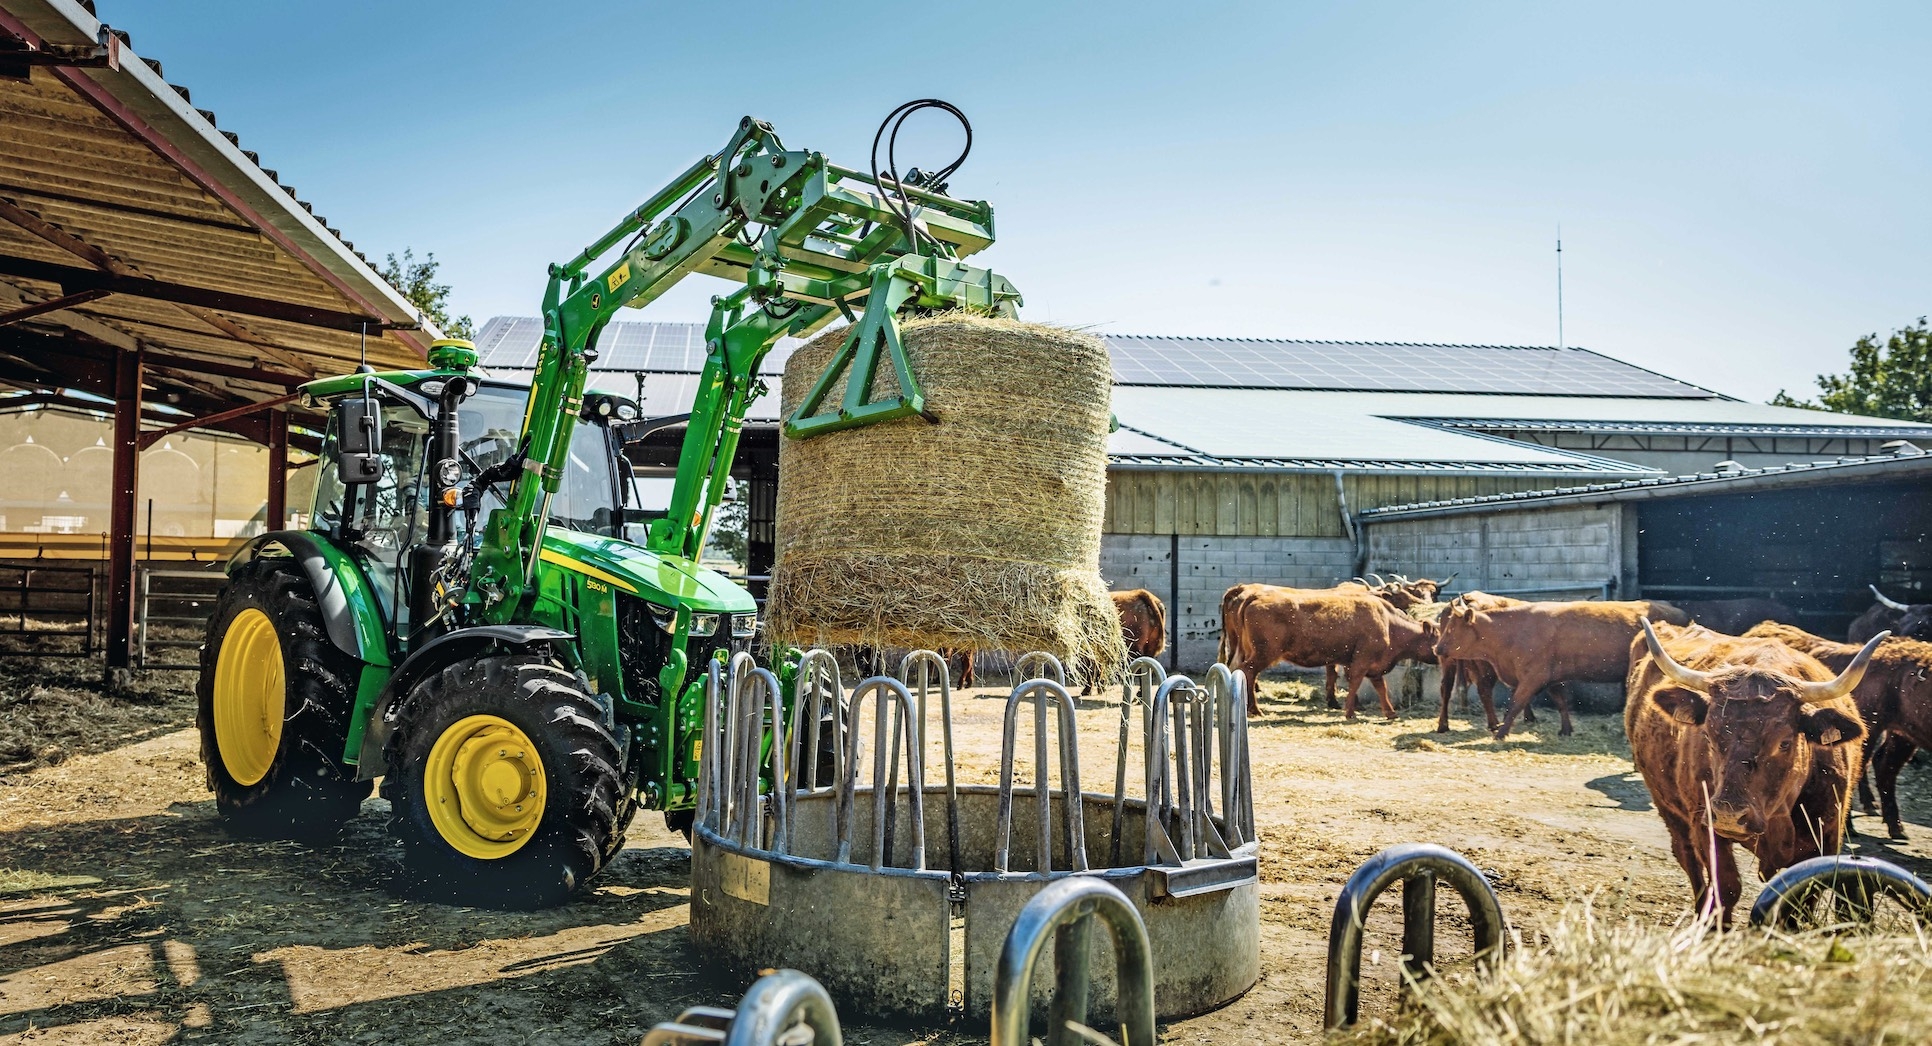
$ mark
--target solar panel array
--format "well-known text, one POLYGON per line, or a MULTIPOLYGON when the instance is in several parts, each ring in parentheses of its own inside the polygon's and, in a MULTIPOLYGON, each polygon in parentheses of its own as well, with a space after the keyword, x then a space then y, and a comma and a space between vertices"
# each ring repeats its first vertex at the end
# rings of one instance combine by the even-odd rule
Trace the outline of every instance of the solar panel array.
MULTIPOLYGON (((599 358, 592 363, 592 370, 675 374, 701 372, 706 357, 705 326, 697 323, 611 322, 598 341, 599 358)), ((476 340, 481 365, 502 369, 529 369, 534 367, 542 337, 542 322, 536 317, 494 317, 485 323, 476 340)), ((767 356, 760 366, 761 374, 782 374, 785 361, 800 342, 796 339, 783 339, 767 356)))
POLYGON ((1366 391, 1386 391, 1689 398, 1716 398, 1710 391, 1587 350, 1464 345, 1442 345, 1103 335, 1112 355, 1116 384, 1130 385, 1366 391))
MULTIPOLYGON (((1718 399, 1711 391, 1584 349, 1557 348, 1102 335, 1111 352, 1116 384, 1134 386, 1418 392, 1643 398, 1718 399)), ((603 333, 593 370, 669 374, 701 372, 705 357, 704 325, 694 323, 612 322, 603 333)), ((487 321, 477 339, 480 359, 486 367, 525 369, 533 368, 542 334, 541 320, 531 317, 497 317, 487 321)), ((786 338, 761 363, 761 374, 778 375, 799 341, 786 338)))

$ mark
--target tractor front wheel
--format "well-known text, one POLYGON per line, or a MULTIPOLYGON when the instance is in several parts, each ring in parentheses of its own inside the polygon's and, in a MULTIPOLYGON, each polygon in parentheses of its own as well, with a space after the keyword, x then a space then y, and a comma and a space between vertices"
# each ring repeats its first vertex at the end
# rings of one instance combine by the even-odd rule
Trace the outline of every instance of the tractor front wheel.
POLYGON ((220 591, 201 655, 197 719, 202 755, 221 820, 230 833, 246 838, 328 840, 354 815, 371 790, 342 759, 361 664, 331 644, 311 583, 299 566, 289 559, 264 558, 239 566, 220 591))
POLYGON ((604 712, 579 678, 542 655, 496 654, 447 667, 423 679, 397 707, 388 758, 394 825, 403 844, 405 887, 412 894, 447 903, 499 908, 535 908, 562 904, 621 848, 627 817, 619 749, 604 712))

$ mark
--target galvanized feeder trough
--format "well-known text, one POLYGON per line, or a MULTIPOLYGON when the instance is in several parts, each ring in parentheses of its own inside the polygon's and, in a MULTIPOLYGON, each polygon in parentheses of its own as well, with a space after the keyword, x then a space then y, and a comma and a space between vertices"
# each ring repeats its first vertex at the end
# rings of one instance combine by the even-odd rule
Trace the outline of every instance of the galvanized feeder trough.
MULTIPOLYGON (((1112 794, 1082 791, 1074 701, 1059 663, 1047 654, 1026 654, 1005 704, 1000 786, 955 783, 950 684, 944 659, 927 650, 907 655, 898 678, 873 676, 845 694, 831 654, 812 650, 799 665, 798 698, 786 722, 776 678, 745 655, 712 670, 699 808, 693 834, 691 935, 708 959, 747 974, 770 966, 803 970, 858 1013, 916 1021, 987 1020, 1002 945, 1023 906, 1049 884, 1077 875, 1102 878, 1127 896, 1145 919, 1157 976, 1156 1009, 1167 1020, 1222 1006, 1251 988, 1259 974, 1257 859, 1244 698, 1239 677, 1217 664, 1202 683, 1167 674, 1151 659, 1136 660, 1125 679, 1112 794), (1032 785, 1014 785, 1019 712, 1032 705, 1032 785), (775 719, 782 744, 761 743, 775 719), (1058 786, 1050 782, 1049 753, 1057 753, 1058 786), (928 763, 936 732, 939 763, 928 763)), ((1110 1019, 1116 993, 1112 965, 1093 965, 1092 1003, 1095 1019, 1110 1019)), ((1044 1013, 1050 987, 1042 982, 1033 1002, 1044 1013)))

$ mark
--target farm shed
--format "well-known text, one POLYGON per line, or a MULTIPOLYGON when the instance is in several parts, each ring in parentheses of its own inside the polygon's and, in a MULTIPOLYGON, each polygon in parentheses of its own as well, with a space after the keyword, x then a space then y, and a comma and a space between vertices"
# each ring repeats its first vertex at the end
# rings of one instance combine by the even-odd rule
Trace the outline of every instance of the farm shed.
MULTIPOLYGON (((1755 468, 1828 456, 1872 456, 1893 439, 1932 443, 1932 427, 1747 403, 1582 349, 1105 336, 1114 357, 1113 409, 1122 426, 1111 441, 1109 501, 1102 569, 1114 588, 1147 587, 1169 602, 1178 639, 1177 664, 1196 665, 1210 661, 1219 638, 1219 596, 1236 581, 1325 586, 1360 572, 1370 552, 1354 520, 1368 509, 1646 479, 1713 467, 1725 459, 1755 468)), ((642 476, 668 476, 705 345, 699 324, 614 323, 592 373, 592 386, 638 398, 647 417, 664 417, 668 426, 632 454, 642 476)), ((792 346, 781 343, 763 365, 771 392, 751 410, 735 475, 747 481, 753 576, 768 571, 776 464, 778 375, 792 346)), ((528 373, 542 332, 535 318, 498 317, 485 324, 478 343, 485 363, 504 377, 528 373)), ((1555 580, 1599 592, 1605 578, 1594 564, 1555 580)), ((1610 524, 1594 516, 1574 522, 1598 542, 1611 541, 1610 524)))
POLYGON ((1825 635, 1841 635, 1849 621, 1873 602, 1867 584, 1877 584, 1897 600, 1932 601, 1932 456, 1910 452, 1595 485, 1579 490, 1554 490, 1386 506, 1359 514, 1371 569, 1458 576, 1455 588, 1521 594, 1528 598, 1648 598, 1692 600, 1771 597, 1797 610, 1803 626, 1825 635))
POLYGON ((105 559, 106 657, 110 671, 128 666, 134 614, 136 543, 143 471, 165 472, 160 488, 179 486, 201 464, 165 445, 192 432, 221 432, 266 448, 255 499, 270 527, 286 515, 289 453, 318 439, 311 425, 289 414, 294 387, 314 376, 351 371, 363 354, 376 366, 405 366, 420 360, 436 332, 309 203, 191 101, 188 89, 165 81, 160 62, 136 55, 127 36, 97 21, 90 4, 47 0, 0 0, 0 382, 18 391, 0 397, 0 414, 70 411, 99 425, 98 437, 19 456, 36 464, 44 505, 8 505, 7 523, 47 528, 50 515, 79 533, 36 537, 33 553, 105 559))
MULTIPOLYGON (((1115 410, 1123 426, 1113 447, 1104 571, 1115 587, 1147 587, 1170 601, 1179 665, 1210 662, 1220 635, 1219 598, 1228 585, 1244 581, 1313 586, 1332 584, 1367 569, 1443 576, 1455 567, 1373 555, 1364 522, 1385 506, 1514 496, 1537 490, 1643 482, 1732 460, 1754 468, 1827 455, 1873 455, 1892 439, 1932 441, 1932 427, 1748 403, 1582 349, 1107 336, 1116 358, 1115 410)), ((1617 547, 1613 524, 1597 518, 1549 519, 1551 528, 1583 528, 1595 541, 1617 547)), ((1603 584, 1598 572, 1569 578, 1562 564, 1550 564, 1554 582, 1603 584)))

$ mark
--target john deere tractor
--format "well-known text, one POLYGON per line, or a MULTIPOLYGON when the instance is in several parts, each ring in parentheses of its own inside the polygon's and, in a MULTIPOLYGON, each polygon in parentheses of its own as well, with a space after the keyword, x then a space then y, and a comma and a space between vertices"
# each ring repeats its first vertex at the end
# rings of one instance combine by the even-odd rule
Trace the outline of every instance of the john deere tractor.
POLYGON ((781 337, 808 335, 841 316, 851 325, 838 354, 783 428, 787 439, 928 413, 895 323, 911 310, 965 309, 1012 316, 1020 297, 1005 279, 959 260, 992 244, 992 208, 946 195, 945 182, 960 161, 934 173, 858 172, 784 145, 769 125, 746 117, 723 150, 702 158, 570 261, 549 267, 540 353, 529 388, 487 378, 468 342, 436 342, 424 371, 345 374, 304 385, 308 402, 328 412, 315 499, 306 527, 257 536, 233 560, 202 651, 198 720, 209 781, 229 829, 254 838, 328 838, 355 814, 379 777, 403 846, 405 884, 421 895, 465 905, 538 906, 562 902, 614 856, 639 805, 688 830, 696 797, 707 665, 755 642, 758 610, 749 593, 697 561, 725 485, 748 406, 763 392, 758 364, 781 337), (621 307, 643 307, 692 272, 725 278, 738 286, 713 302, 704 368, 689 413, 668 510, 635 509, 623 444, 653 426, 630 401, 584 391, 601 332, 621 307), (828 396, 840 376, 849 376, 842 398, 828 396))

